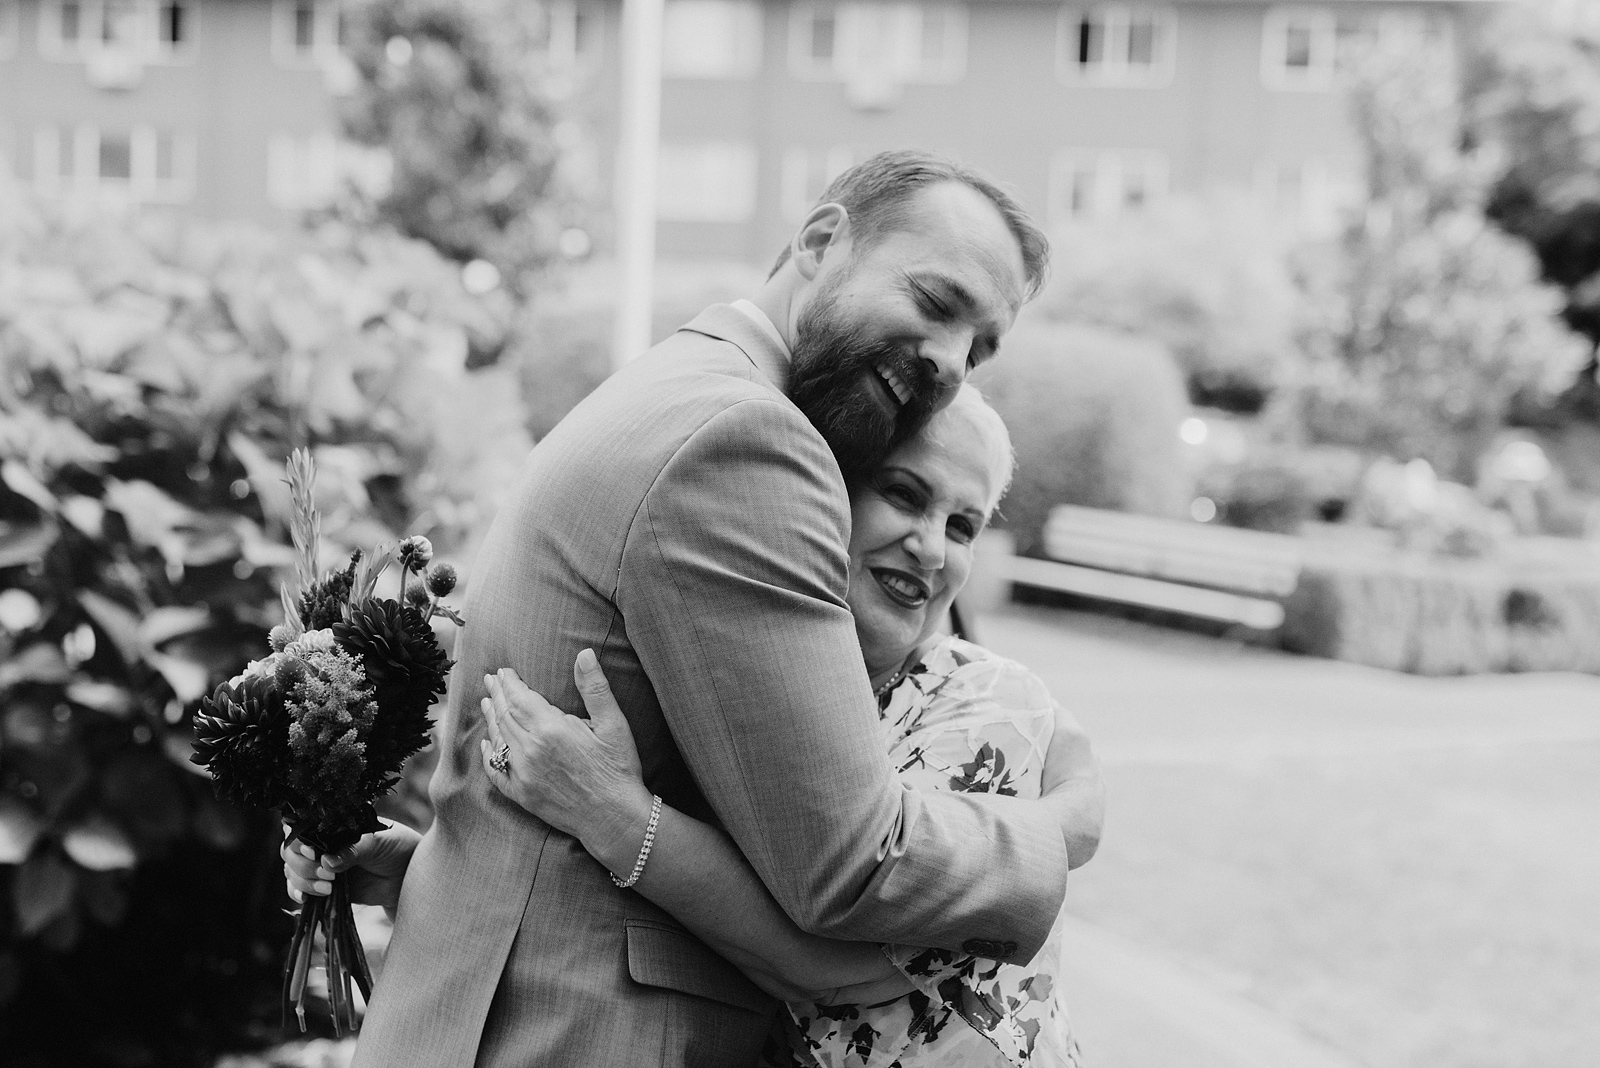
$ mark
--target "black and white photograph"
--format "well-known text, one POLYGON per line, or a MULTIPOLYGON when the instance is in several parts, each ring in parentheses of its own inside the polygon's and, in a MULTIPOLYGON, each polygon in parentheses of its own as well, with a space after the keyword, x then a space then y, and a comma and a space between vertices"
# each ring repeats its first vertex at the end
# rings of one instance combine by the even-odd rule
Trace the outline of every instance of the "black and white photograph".
POLYGON ((1600 0, 0 0, 0 1065, 4 1068, 1594 1068, 1600 1027, 1600 0))

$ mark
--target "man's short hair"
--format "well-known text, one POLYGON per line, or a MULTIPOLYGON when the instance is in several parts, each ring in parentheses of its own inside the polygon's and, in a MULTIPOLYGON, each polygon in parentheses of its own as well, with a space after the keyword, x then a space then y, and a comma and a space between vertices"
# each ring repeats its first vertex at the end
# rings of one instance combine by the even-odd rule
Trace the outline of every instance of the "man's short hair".
MULTIPOLYGON (((1049 240, 1010 194, 978 172, 937 155, 914 150, 899 150, 880 153, 844 171, 830 183, 817 203, 838 203, 846 209, 852 228, 865 246, 905 225, 905 202, 920 188, 949 180, 962 183, 982 194, 995 206, 1020 246, 1027 284, 1025 297, 1032 298, 1043 286, 1048 266, 1049 240)), ((780 269, 792 253, 787 244, 778 256, 771 273, 780 269)))

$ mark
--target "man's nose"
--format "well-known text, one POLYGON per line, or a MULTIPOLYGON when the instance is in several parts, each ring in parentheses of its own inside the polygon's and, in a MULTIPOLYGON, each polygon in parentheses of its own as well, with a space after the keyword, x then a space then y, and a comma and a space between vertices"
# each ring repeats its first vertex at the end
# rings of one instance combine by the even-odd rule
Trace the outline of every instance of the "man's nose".
POLYGON ((919 354, 929 374, 941 392, 951 391, 965 380, 970 342, 960 337, 952 336, 930 340, 921 347, 919 354))

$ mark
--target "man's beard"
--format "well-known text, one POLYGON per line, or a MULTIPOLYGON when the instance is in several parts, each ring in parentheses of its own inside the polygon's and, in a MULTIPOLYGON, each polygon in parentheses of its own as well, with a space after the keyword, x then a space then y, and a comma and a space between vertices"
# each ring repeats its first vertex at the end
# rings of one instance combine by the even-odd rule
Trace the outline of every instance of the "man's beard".
POLYGON ((838 323, 832 291, 816 297, 798 320, 788 395, 814 425, 833 452, 847 483, 853 486, 877 468, 896 447, 917 433, 928 422, 942 394, 925 361, 902 346, 868 336, 864 330, 838 323), (913 395, 895 412, 888 411, 874 391, 889 389, 877 370, 881 366, 891 368, 913 395))

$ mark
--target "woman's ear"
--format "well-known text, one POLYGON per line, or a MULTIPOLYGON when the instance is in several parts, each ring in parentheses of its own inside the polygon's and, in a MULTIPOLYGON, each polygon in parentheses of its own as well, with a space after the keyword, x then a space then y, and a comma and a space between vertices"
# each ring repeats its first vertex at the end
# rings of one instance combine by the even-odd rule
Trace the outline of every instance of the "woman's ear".
POLYGON ((791 254, 797 270, 808 281, 814 279, 821 270, 825 259, 841 257, 848 253, 851 241, 851 227, 848 212, 841 204, 827 203, 814 207, 794 237, 791 254))

